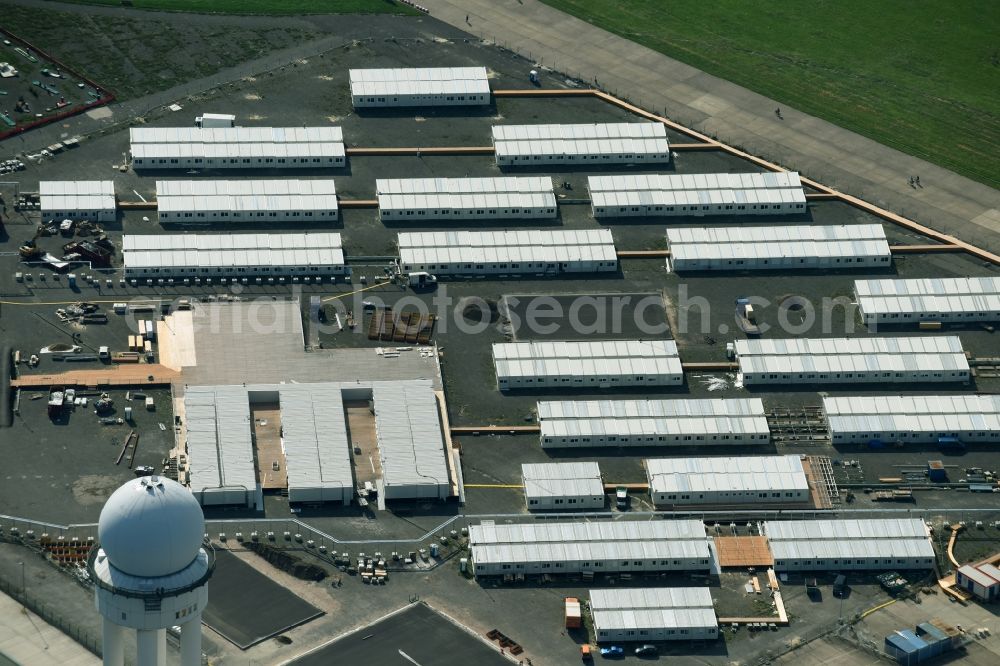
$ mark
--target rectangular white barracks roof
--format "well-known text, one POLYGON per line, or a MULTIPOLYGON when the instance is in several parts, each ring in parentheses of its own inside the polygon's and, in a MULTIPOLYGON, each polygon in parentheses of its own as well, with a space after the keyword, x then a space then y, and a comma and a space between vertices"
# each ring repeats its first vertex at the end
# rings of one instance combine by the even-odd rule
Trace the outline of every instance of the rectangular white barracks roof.
POLYGON ((134 158, 231 158, 344 157, 343 133, 340 127, 325 126, 321 127, 232 127, 210 128, 188 127, 130 127, 131 152, 134 158))
POLYGON ((542 437, 596 436, 607 435, 624 436, 706 434, 720 433, 743 434, 769 434, 763 403, 760 398, 740 398, 736 399, 655 399, 571 401, 541 401, 536 404, 542 437))
POLYGON ((569 230, 543 229, 539 230, 405 232, 398 233, 398 245, 402 264, 409 265, 474 263, 563 262, 618 261, 610 229, 581 229, 569 230))
POLYGON ((596 175, 588 177, 588 187, 594 208, 635 205, 650 206, 660 205, 665 206, 715 204, 757 204, 806 203, 798 172, 767 172, 763 173, 651 174, 596 175))
POLYGON ((970 312, 1000 313, 1000 277, 959 277, 955 278, 935 278, 855 280, 854 287, 859 306, 865 315, 885 315, 895 313, 910 313, 914 314, 929 313, 954 314, 970 312))
POLYGON ((584 124, 493 125, 492 129, 493 141, 498 156, 547 155, 655 154, 661 155, 670 153, 665 127, 659 123, 594 123, 584 124))
POLYGON ((266 180, 156 180, 157 200, 157 209, 162 212, 233 211, 335 211, 339 208, 333 179, 302 180, 298 179, 273 179, 266 180))
POLYGON ((863 519, 767 521, 764 529, 775 560, 866 558, 934 558, 935 554, 926 525, 919 519, 863 519))
POLYGON ((968 370, 969 366, 959 336, 911 336, 903 337, 808 338, 735 340, 735 350, 741 373, 863 372, 928 371, 968 370))
POLYGON ((245 386, 190 386, 185 389, 184 404, 189 468, 188 477, 191 490, 197 492, 222 487, 243 488, 252 492, 256 490, 257 481, 251 432, 250 410, 245 386))
POLYGON ((551 463, 521 464, 525 495, 529 497, 556 497, 601 496, 605 493, 599 465, 595 462, 569 462, 565 463, 551 463))
POLYGON ((381 209, 410 210, 525 208, 555 208, 556 204, 551 177, 495 177, 491 178, 438 178, 376 179, 376 191, 381 209))
POLYGON ((39 191, 42 211, 87 211, 116 210, 116 202, 113 181, 107 180, 90 180, 86 181, 39 181, 39 191))
POLYGON ((651 493, 779 491, 801 490, 808 491, 809 487, 800 456, 796 455, 756 456, 650 459, 645 460, 651 493))
POLYGON ((709 628, 718 626, 710 587, 669 588, 648 587, 642 588, 608 589, 590 590, 590 607, 594 620, 595 630, 656 629, 709 628))
POLYGON ((126 269, 147 268, 168 268, 243 266, 313 266, 344 265, 344 257, 340 234, 333 232, 312 232, 308 233, 240 234, 169 234, 123 235, 123 260, 126 269))
POLYGON ((430 380, 415 380, 403 382, 380 382, 373 384, 373 400, 375 408, 375 425, 384 486, 434 485, 449 484, 450 480, 444 445, 437 400, 430 380))
POLYGON ((440 68, 397 68, 375 69, 351 69, 349 73, 352 96, 416 96, 482 94, 488 95, 490 91, 486 67, 442 67, 440 68))
POLYGON ((679 375, 683 373, 675 340, 596 340, 592 341, 532 341, 494 344, 492 349, 498 378, 589 376, 679 375))
POLYGON ((746 260, 796 258, 875 257, 891 255, 882 224, 853 224, 849 225, 733 226, 711 227, 671 227, 667 229, 667 240, 672 259, 678 263, 686 261, 739 259, 746 260))
POLYGON ((961 394, 957 395, 908 395, 823 397, 823 406, 832 432, 886 433, 891 432, 1000 432, 1000 395, 985 395, 961 394))
POLYGON ((613 559, 653 559, 694 558, 707 560, 711 558, 703 522, 696 520, 658 520, 654 521, 631 521, 555 522, 499 525, 485 523, 470 526, 470 543, 475 563, 599 561, 613 559))

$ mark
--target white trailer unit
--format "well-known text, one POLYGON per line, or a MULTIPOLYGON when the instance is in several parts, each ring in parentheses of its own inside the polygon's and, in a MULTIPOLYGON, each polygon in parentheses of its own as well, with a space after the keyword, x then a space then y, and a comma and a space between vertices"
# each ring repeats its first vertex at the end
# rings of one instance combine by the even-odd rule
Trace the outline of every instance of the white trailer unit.
POLYGON ((152 169, 243 169, 340 168, 345 165, 345 152, 341 127, 227 127, 209 128, 187 127, 138 127, 130 129, 132 167, 137 170, 152 169))
POLYGON ((71 219, 75 221, 86 220, 100 222, 111 222, 117 219, 117 204, 113 181, 40 181, 39 188, 41 217, 44 222, 71 219))
POLYGON ((781 215, 805 212, 806 198, 797 172, 735 174, 723 173, 697 174, 635 174, 599 176, 590 176, 588 180, 593 216, 598 217, 650 216, 759 215, 781 215))
POLYGON ((963 395, 915 395, 824 397, 823 404, 833 444, 867 444, 871 442, 929 444, 954 440, 961 442, 1000 443, 1000 395, 963 395))
POLYGON ((307 276, 332 276, 349 274, 349 268, 345 265, 340 233, 317 232, 313 233, 245 234, 189 234, 123 235, 124 277, 135 278, 276 278, 307 276))
POLYGON ((349 73, 352 101, 354 108, 379 107, 453 106, 486 105, 490 103, 491 95, 486 67, 442 67, 434 68, 351 69, 349 73))
POLYGON ((521 274, 556 275, 567 273, 614 272, 619 267, 611 230, 605 229, 554 230, 540 230, 406 232, 398 234, 401 273, 425 271, 438 276, 511 275, 521 274))
POLYGON ((585 164, 593 166, 626 163, 668 163, 671 156, 665 128, 661 123, 600 123, 592 124, 494 125, 492 131, 497 166, 540 166, 552 164, 585 164))
POLYGON ((492 350, 499 390, 534 388, 608 388, 642 386, 681 386, 685 380, 675 341, 671 340, 596 340, 592 341, 532 341, 494 344, 492 350))
POLYGON ((800 455, 784 455, 780 456, 750 456, 691 458, 647 459, 645 463, 651 498, 656 507, 671 507, 681 505, 722 505, 767 503, 794 504, 806 502, 810 499, 810 489, 800 455))
POLYGON ((199 128, 224 128, 235 127, 235 122, 236 116, 232 114, 205 113, 195 118, 195 126, 199 128))
POLYGON ((193 494, 203 506, 232 505, 255 506, 258 486, 255 464, 249 403, 245 386, 190 386, 185 388, 183 421, 186 437, 186 452, 188 463, 188 486, 193 494))
POLYGON ((375 411, 375 428, 380 460, 385 499, 446 499, 450 494, 451 485, 442 432, 438 402, 429 380, 401 382, 381 382, 374 384, 372 397, 375 411))
POLYGON ((858 280, 854 284, 854 291, 862 318, 867 325, 884 324, 910 324, 922 321, 957 322, 1000 321, 1000 277, 960 277, 956 278, 942 278, 858 280))
POLYGON ((638 642, 688 640, 717 640, 719 630, 711 590, 707 587, 670 588, 656 587, 590 590, 590 606, 597 642, 638 642))
POLYGON ((382 179, 375 181, 381 220, 420 224, 428 220, 489 219, 551 219, 557 216, 557 208, 551 177, 440 178, 382 179))
POLYGON ((699 271, 785 270, 881 268, 890 266, 891 254, 882 224, 835 225, 692 227, 667 228, 668 268, 678 272, 699 271))
POLYGON ((557 463, 521 464, 522 480, 527 508, 533 510, 603 509, 605 505, 605 495, 603 482, 598 462, 568 462, 557 463))
POLYGON ((341 384, 314 383, 262 388, 266 393, 276 390, 280 404, 281 442, 285 457, 289 503, 314 503, 339 502, 345 505, 352 503, 355 488, 341 384))
POLYGON ((770 443, 770 434, 762 400, 758 398, 742 399, 688 399, 561 401, 543 401, 537 403, 541 445, 546 448, 562 448, 608 446, 681 446, 685 447, 713 445, 762 446, 770 443))
POLYGON ((339 211, 335 185, 332 179, 312 180, 275 179, 271 180, 160 180, 156 181, 158 218, 161 223, 206 224, 223 222, 244 223, 296 222, 304 224, 337 220, 339 211))
POLYGON ((935 560, 935 553, 928 528, 920 518, 900 519, 865 519, 768 521, 763 525, 774 560, 774 569, 780 572, 811 571, 916 570, 933 569, 935 560))
POLYGON ((698 520, 551 522, 523 524, 494 524, 490 521, 469 527, 469 540, 475 576, 491 576, 513 574, 560 574, 687 571, 709 572, 712 565, 712 555, 708 546, 704 524, 698 520))
POLYGON ((968 382, 970 370, 959 336, 915 337, 819 338, 735 340, 735 353, 739 366, 738 380, 744 385, 782 384, 853 383, 968 382))

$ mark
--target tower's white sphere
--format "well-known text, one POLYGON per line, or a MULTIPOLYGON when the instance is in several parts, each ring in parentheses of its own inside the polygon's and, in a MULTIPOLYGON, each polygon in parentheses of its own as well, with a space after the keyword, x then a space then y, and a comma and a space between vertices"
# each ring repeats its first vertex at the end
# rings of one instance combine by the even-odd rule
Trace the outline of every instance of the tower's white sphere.
POLYGON ((136 577, 155 577, 173 574, 182 570, 194 561, 202 545, 204 532, 204 515, 198 502, 188 490, 178 483, 164 477, 151 476, 130 480, 111 495, 101 512, 98 527, 99 541, 113 568, 136 577))

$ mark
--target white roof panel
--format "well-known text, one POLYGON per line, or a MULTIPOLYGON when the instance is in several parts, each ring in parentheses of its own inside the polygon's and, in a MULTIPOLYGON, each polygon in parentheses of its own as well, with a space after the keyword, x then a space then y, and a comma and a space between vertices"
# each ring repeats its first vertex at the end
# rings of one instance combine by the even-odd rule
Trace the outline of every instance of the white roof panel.
POLYGON ((405 382, 379 382, 373 385, 373 397, 375 408, 375 425, 384 482, 386 486, 433 485, 449 485, 450 481, 439 415, 438 403, 430 380, 417 380, 405 382))
POLYGON ((525 495, 529 498, 601 496, 605 493, 598 462, 569 462, 566 463, 521 464, 525 495))
POLYGON ((755 456, 688 458, 647 459, 645 463, 651 493, 779 491, 810 490, 799 455, 755 456))

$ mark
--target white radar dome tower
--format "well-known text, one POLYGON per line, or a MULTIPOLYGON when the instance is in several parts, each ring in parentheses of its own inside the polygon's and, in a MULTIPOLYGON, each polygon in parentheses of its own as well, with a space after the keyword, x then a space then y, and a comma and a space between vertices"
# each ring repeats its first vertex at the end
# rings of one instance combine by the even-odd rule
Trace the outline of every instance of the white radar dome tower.
POLYGON ((165 477, 147 476, 127 482, 111 495, 101 511, 98 528, 98 544, 92 549, 88 561, 90 575, 95 584, 96 605, 103 618, 103 661, 106 666, 124 666, 124 630, 137 630, 137 666, 163 666, 166 662, 166 629, 181 626, 180 649, 182 666, 198 666, 201 662, 201 618, 208 601, 207 584, 215 565, 213 554, 203 547, 204 517, 199 503, 185 487, 165 477))

